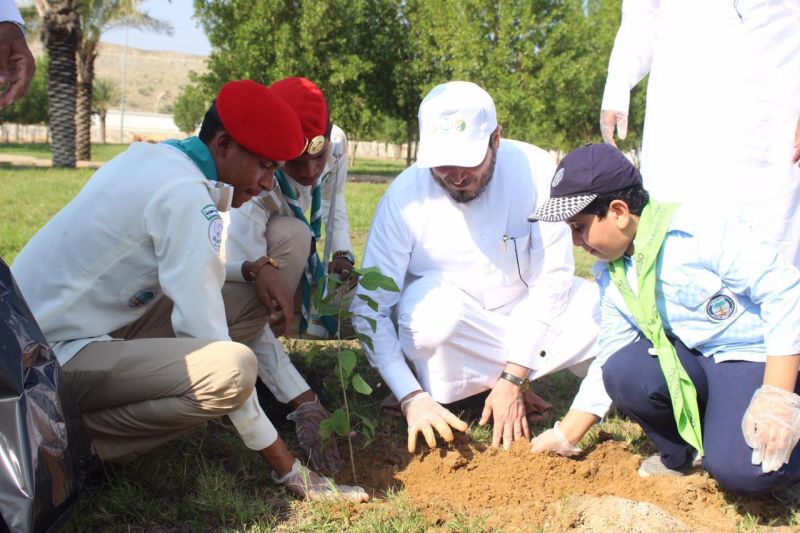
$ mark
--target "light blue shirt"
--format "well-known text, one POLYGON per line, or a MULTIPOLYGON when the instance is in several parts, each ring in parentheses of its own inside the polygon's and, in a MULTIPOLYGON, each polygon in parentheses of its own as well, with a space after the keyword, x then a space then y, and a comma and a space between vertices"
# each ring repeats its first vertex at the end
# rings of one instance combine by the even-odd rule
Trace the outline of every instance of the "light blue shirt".
MULTIPOLYGON (((718 362, 733 360, 765 362, 767 356, 786 356, 800 353, 800 271, 783 260, 776 250, 755 238, 746 224, 709 209, 703 212, 682 206, 675 214, 658 257, 656 293, 658 309, 668 334, 678 338, 687 346, 718 362)), ((619 350, 642 336, 619 291, 611 280, 607 262, 598 262, 593 270, 601 292, 601 324, 598 355, 582 385, 602 382, 601 369, 606 360, 619 350)), ((594 399, 590 405, 572 405, 577 408, 603 417, 611 402, 607 397, 594 399)), ((625 268, 630 287, 638 286, 632 259, 626 259, 625 268)))

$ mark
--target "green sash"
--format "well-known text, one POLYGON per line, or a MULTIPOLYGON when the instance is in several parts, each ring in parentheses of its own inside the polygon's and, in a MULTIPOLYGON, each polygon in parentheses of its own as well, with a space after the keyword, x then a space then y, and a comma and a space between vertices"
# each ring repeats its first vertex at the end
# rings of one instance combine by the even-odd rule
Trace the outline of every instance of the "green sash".
POLYGON ((696 389, 681 363, 674 347, 667 337, 656 304, 656 260, 672 218, 679 204, 659 203, 650 200, 643 210, 637 230, 637 237, 635 243, 635 266, 638 283, 638 296, 632 292, 626 277, 623 257, 608 264, 611 278, 621 293, 637 325, 647 339, 652 343, 668 386, 675 419, 680 436, 703 455, 702 435, 696 389))

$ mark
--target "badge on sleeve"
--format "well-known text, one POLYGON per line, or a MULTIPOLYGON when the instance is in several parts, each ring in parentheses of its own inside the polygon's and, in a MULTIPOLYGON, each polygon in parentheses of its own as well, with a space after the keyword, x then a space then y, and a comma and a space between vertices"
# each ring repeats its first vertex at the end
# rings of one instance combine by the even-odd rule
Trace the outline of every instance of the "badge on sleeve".
POLYGON ((129 299, 128 303, 129 307, 134 308, 141 307, 151 302, 158 294, 160 290, 156 287, 151 287, 140 290, 129 299))
POLYGON ((725 294, 717 294, 709 299, 706 305, 706 313, 712 320, 719 321, 723 321, 729 319, 736 312, 736 304, 733 298, 725 294))
POLYGON ((209 222, 208 234, 209 240, 212 246, 218 254, 221 248, 223 228, 224 224, 221 218, 217 218, 209 222))

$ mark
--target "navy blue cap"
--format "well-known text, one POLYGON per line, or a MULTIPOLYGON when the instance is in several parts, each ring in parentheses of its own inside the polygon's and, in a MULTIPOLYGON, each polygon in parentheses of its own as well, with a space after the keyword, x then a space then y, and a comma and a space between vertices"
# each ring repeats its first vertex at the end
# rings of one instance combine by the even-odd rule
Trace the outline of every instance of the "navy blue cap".
POLYGON ((537 208, 527 219, 532 222, 540 221, 557 222, 566 220, 577 214, 587 206, 600 194, 609 193, 637 185, 642 185, 642 177, 638 170, 618 149, 608 144, 588 144, 570 152, 561 161, 551 181, 550 198, 537 208))

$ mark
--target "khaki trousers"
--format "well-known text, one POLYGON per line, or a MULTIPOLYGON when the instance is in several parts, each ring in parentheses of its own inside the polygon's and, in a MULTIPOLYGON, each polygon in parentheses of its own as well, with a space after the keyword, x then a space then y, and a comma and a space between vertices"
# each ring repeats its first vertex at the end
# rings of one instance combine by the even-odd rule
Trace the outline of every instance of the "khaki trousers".
POLYGON ((101 458, 112 461, 125 461, 172 439, 207 421, 237 410, 252 393, 257 377, 257 363, 253 352, 244 344, 257 336, 266 325, 267 315, 250 284, 227 282, 222 290, 231 338, 238 342, 175 337, 171 324, 172 302, 166 297, 159 298, 148 313, 135 322, 109 334, 117 340, 93 342, 76 354, 64 367, 64 376, 82 412, 84 420, 101 458))

